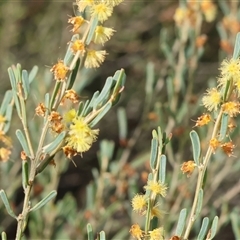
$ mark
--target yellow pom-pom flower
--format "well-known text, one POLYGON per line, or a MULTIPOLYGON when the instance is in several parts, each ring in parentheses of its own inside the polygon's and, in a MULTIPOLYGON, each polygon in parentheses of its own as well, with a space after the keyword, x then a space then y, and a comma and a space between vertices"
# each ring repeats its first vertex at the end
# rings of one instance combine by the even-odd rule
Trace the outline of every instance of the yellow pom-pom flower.
POLYGON ((203 104, 210 112, 214 110, 216 111, 221 101, 221 95, 219 91, 215 88, 211 88, 213 89, 208 89, 206 94, 202 99, 203 104))
POLYGON ((84 118, 80 117, 75 117, 72 121, 72 125, 71 123, 70 128, 67 138, 66 136, 66 140, 67 146, 72 148, 78 152, 78 153, 82 153, 88 151, 94 142, 96 141, 98 133, 99 133, 99 129, 92 130, 84 121, 84 118))

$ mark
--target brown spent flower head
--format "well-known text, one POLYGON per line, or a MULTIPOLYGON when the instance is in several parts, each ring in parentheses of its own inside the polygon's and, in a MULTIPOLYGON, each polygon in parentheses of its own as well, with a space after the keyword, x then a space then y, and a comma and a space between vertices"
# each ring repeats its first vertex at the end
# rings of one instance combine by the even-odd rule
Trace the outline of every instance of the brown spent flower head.
POLYGON ((173 236, 169 239, 172 240, 180 240, 181 238, 180 237, 175 235, 176 236, 173 236))
POLYGON ((135 224, 131 226, 130 231, 129 231, 132 236, 133 237, 137 239, 137 240, 141 240, 143 236, 144 230, 143 232, 138 224, 135 224))
POLYGON ((188 161, 183 163, 181 167, 181 172, 182 170, 183 174, 187 173, 187 177, 190 177, 194 170, 197 165, 196 165, 194 161, 190 160, 188 161))
POLYGON ((210 146, 212 147, 214 154, 216 150, 220 145, 222 143, 220 142, 215 138, 214 138, 210 140, 210 146))
POLYGON ((79 28, 86 22, 84 18, 81 16, 75 16, 77 17, 73 17, 69 18, 68 23, 72 24, 73 26, 74 27, 70 30, 74 33, 76 33, 79 28))
POLYGON ((228 157, 234 156, 233 155, 233 150, 235 147, 235 146, 232 142, 231 140, 230 142, 229 142, 222 144, 221 145, 222 150, 228 155, 228 157))
POLYGON ((75 40, 71 45, 71 48, 74 54, 75 54, 79 51, 81 52, 79 53, 83 56, 86 50, 85 51, 85 46, 83 42, 80 40, 79 39, 75 40))
POLYGON ((46 108, 44 104, 42 103, 38 103, 40 104, 36 107, 35 112, 37 116, 45 117, 43 116, 45 116, 46 108))
POLYGON ((211 117, 210 114, 205 114, 205 113, 199 117, 198 118, 194 127, 198 127, 198 126, 200 127, 206 125, 211 121, 211 117))
POLYGON ((227 102, 223 104, 222 105, 223 112, 227 114, 231 117, 235 117, 238 113, 239 115, 240 104, 238 102, 234 102, 230 101, 228 102, 227 102))
POLYGON ((61 149, 63 149, 63 151, 67 158, 71 159, 75 156, 77 155, 77 151, 71 147, 69 146, 65 146, 61 149))
POLYGON ((65 128, 64 124, 60 122, 56 121, 52 122, 50 126, 51 126, 52 131, 58 133, 58 134, 62 132, 65 128))
POLYGON ((59 121, 63 120, 62 119, 62 116, 60 115, 61 114, 55 111, 52 111, 49 116, 48 119, 50 122, 59 121))
POLYGON ((61 114, 55 111, 52 111, 50 115, 48 117, 49 122, 50 120, 52 132, 53 131, 57 133, 61 133, 64 129, 65 127, 63 123, 61 122, 63 118, 61 117, 63 116, 59 115, 61 114))
POLYGON ((68 89, 65 93, 64 97, 62 101, 66 100, 64 99, 68 99, 73 103, 78 103, 79 101, 79 97, 75 90, 71 89, 69 91, 68 89))
POLYGON ((21 151, 21 159, 24 161, 26 161, 27 157, 26 153, 24 152, 26 151, 21 151))
POLYGON ((58 60, 58 63, 53 66, 50 70, 54 75, 54 79, 58 81, 63 81, 67 79, 67 75, 69 68, 63 64, 65 63, 61 60, 58 60))

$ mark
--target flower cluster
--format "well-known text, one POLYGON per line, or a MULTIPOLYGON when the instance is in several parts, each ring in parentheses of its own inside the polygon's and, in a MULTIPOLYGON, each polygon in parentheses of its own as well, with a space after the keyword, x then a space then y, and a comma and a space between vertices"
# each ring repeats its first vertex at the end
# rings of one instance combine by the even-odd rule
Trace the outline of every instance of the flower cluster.
MULTIPOLYGON (((167 188, 166 185, 158 181, 159 182, 152 180, 148 180, 148 181, 147 185, 143 187, 146 191, 146 195, 141 194, 137 194, 133 197, 132 201, 132 205, 133 211, 145 216, 148 210, 148 206, 149 202, 151 202, 150 213, 150 219, 154 218, 152 217, 162 218, 163 214, 163 213, 159 208, 159 202, 155 201, 155 198, 160 197, 165 197, 167 188)), ((148 237, 148 239, 153 239, 151 240, 160 239, 164 239, 164 233, 163 228, 157 228, 152 230, 147 233, 141 230, 140 226, 137 224, 135 224, 131 226, 130 232, 133 237, 137 239, 141 239, 144 237, 148 237)))
POLYGON ((224 137, 223 135, 220 139, 220 133, 217 132, 212 138, 209 143, 211 148, 214 153, 219 147, 225 152, 227 156, 233 156, 233 150, 235 146, 231 141, 226 141, 225 139, 235 126, 232 124, 233 118, 237 116, 240 112, 240 104, 239 100, 240 92, 240 58, 235 59, 231 58, 223 61, 220 68, 220 75, 217 82, 217 86, 212 88, 208 89, 202 100, 203 105, 209 113, 205 113, 197 119, 195 127, 200 127, 208 124, 213 121, 210 115, 213 111, 216 114, 220 115, 220 117, 224 115, 228 117, 228 122, 226 126, 227 130, 224 137))
POLYGON ((74 156, 79 153, 80 154, 89 150, 92 145, 94 141, 96 141, 98 133, 99 133, 99 129, 91 129, 83 117, 77 116, 77 114, 75 110, 71 110, 65 115, 64 120, 65 118, 66 122, 70 122, 68 134, 65 140, 67 144, 63 147, 63 151, 68 158, 72 158, 74 156))
POLYGON ((154 229, 154 230, 148 232, 148 234, 145 234, 143 230, 141 230, 140 226, 137 224, 135 224, 131 226, 130 232, 132 236, 138 240, 144 239, 144 237, 147 237, 147 239, 152 240, 164 240, 164 229, 162 227, 154 229))
POLYGON ((174 15, 174 19, 177 25, 180 26, 182 25, 185 20, 189 21, 190 25, 193 26, 195 25, 197 16, 198 13, 201 12, 207 22, 211 22, 215 20, 217 13, 217 8, 216 6, 211 0, 207 1, 202 1, 200 2, 195 0, 193 1, 188 1, 186 5, 187 6, 182 6, 176 9, 176 11, 174 15))
POLYGON ((71 101, 71 104, 77 104, 81 105, 83 103, 79 103, 79 97, 72 87, 76 77, 75 65, 79 68, 83 66, 86 68, 97 68, 104 62, 107 52, 104 50, 98 49, 102 46, 111 38, 115 31, 111 28, 103 26, 103 24, 112 14, 115 6, 124 1, 122 0, 76 0, 77 12, 76 16, 70 17, 67 22, 72 25, 71 32, 74 34, 70 43, 64 60, 59 59, 57 63, 52 66, 51 71, 56 81, 54 90, 49 103, 39 103, 35 110, 37 116, 44 118, 44 121, 49 123, 49 128, 55 133, 59 134, 66 130, 65 144, 62 148, 63 151, 68 158, 71 158, 77 154, 81 154, 89 150, 93 143, 96 139, 99 131, 98 129, 93 130, 89 127, 89 123, 86 116, 85 117, 77 116, 81 113, 74 110, 70 110, 62 117, 58 108, 60 106, 66 107, 66 100, 71 101), (82 64, 77 65, 78 58, 82 64), (101 45, 100 47, 96 45, 101 45))

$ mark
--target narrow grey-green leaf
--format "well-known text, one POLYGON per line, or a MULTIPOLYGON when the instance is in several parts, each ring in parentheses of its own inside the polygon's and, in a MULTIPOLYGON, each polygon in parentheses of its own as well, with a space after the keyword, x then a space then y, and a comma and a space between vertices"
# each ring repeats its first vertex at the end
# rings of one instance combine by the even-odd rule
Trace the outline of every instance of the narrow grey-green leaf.
POLYGON ((8 72, 11 85, 12 89, 12 93, 13 95, 14 101, 19 117, 21 117, 21 112, 20 105, 17 93, 18 93, 17 84, 17 80, 16 80, 14 72, 12 68, 8 68, 8 72))
POLYGON ((26 100, 29 94, 30 90, 29 79, 28 72, 25 70, 23 70, 22 73, 22 82, 24 93, 24 99, 26 100))
POLYGON ((7 240, 7 236, 5 232, 2 232, 1 235, 2 240, 7 240))
POLYGON ((124 88, 125 81, 126 79, 126 75, 124 69, 122 69, 117 71, 116 71, 113 77, 113 78, 116 82, 116 83, 112 92, 111 99, 112 97, 112 102, 113 106, 119 101, 121 94, 121 92, 124 88))
POLYGON ((227 131, 228 127, 228 123, 229 115, 227 114, 223 114, 222 116, 221 125, 220 132, 219 141, 221 141, 225 138, 227 131))
MULTIPOLYGON (((160 125, 157 130, 158 131, 158 135, 159 147, 160 151, 162 151, 163 145, 163 135, 160 125)), ((160 154, 163 152, 159 153, 160 154)))
POLYGON ((76 62, 76 64, 71 74, 67 89, 68 89, 68 90, 72 88, 76 79, 80 64, 80 63, 81 62, 79 58, 76 62))
POLYGON ((22 183, 24 190, 27 186, 28 184, 29 186, 29 168, 28 161, 22 161, 22 183))
POLYGON ((89 125, 91 127, 95 126, 106 114, 110 109, 112 106, 112 105, 110 102, 106 104, 104 108, 96 117, 96 118, 93 119, 89 125))
POLYGON ((146 82, 145 89, 146 95, 149 97, 147 98, 152 97, 153 87, 155 77, 154 70, 154 64, 152 62, 148 62, 147 64, 146 71, 146 82))
POLYGON ((202 187, 199 191, 198 199, 197 203, 196 212, 196 217, 195 215, 196 219, 200 213, 202 208, 203 198, 203 191, 202 187))
POLYGON ((201 150, 199 137, 196 131, 192 130, 190 133, 191 143, 192 141, 193 153, 193 157, 195 162, 199 167, 199 161, 201 150))
POLYGON ((89 104, 89 100, 87 100, 84 104, 82 111, 80 115, 81 116, 85 117, 87 115, 86 112, 87 109, 89 104))
POLYGON ((9 66, 8 71, 9 77, 12 88, 12 89, 16 91, 17 89, 17 82, 15 76, 15 75, 12 68, 10 67, 9 66))
POLYGON ((106 240, 106 236, 104 231, 101 231, 99 234, 100 240, 106 240))
POLYGON ((230 216, 232 228, 235 238, 236 239, 240 239, 240 226, 239 224, 240 220, 239 213, 233 211, 230 216))
POLYGON ((77 114, 77 116, 82 116, 82 112, 84 107, 84 103, 81 101, 79 104, 77 114))
MULTIPOLYGON (((86 209, 92 209, 94 207, 95 201, 95 196, 96 192, 94 187, 92 183, 90 184, 88 184, 86 192, 86 209)), ((96 182, 99 175, 97 175, 98 173, 95 174, 94 171, 95 170, 97 169, 93 169, 92 171, 94 178, 97 174, 96 182)))
POLYGON ((74 56, 72 50, 72 43, 79 39, 79 35, 78 34, 74 34, 76 35, 73 35, 69 44, 68 45, 68 46, 65 56, 63 60, 65 66, 71 65, 70 64, 74 56))
POLYGON ((18 83, 22 82, 21 81, 21 78, 22 68, 21 64, 18 63, 16 66, 16 68, 13 68, 17 82, 18 83))
POLYGON ((155 169, 156 165, 157 156, 158 150, 158 139, 154 138, 151 141, 151 148, 150 161, 150 165, 153 170, 155 169))
POLYGON ((127 134, 128 130, 127 125, 127 119, 126 112, 125 108, 121 107, 119 109, 118 107, 117 113, 118 123, 119 131, 119 135, 120 141, 123 140, 123 141, 127 139, 127 134))
POLYGON ((92 40, 94 34, 97 26, 98 24, 98 19, 96 15, 92 20, 91 22, 91 26, 86 40, 86 45, 89 45, 92 40))
MULTIPOLYGON (((212 224, 211 230, 210 239, 213 239, 215 236, 217 232, 218 222, 219 219, 218 216, 215 216, 212 224)), ((239 231, 239 240, 240 238, 240 229, 239 231)))
POLYGON ((94 240, 94 236, 91 224, 88 223, 87 226, 87 230, 88 240, 94 240))
POLYGON ((100 143, 100 150, 101 158, 104 158, 111 159, 113 155, 114 150, 114 146, 115 146, 113 141, 103 140, 100 143))
POLYGON ((240 53, 240 33, 238 33, 236 37, 234 49, 233 55, 233 59, 235 59, 235 60, 239 57, 240 53))
POLYGON ((49 93, 46 93, 45 96, 45 106, 48 110, 50 107, 50 97, 49 93))
POLYGON ((43 160, 41 160, 36 169, 36 175, 42 172, 48 165, 53 159, 55 155, 56 154, 51 155, 51 156, 48 154, 46 154, 43 160))
POLYGON ((187 209, 185 208, 181 210, 178 221, 175 233, 175 235, 180 237, 182 234, 185 227, 187 214, 187 209))
POLYGON ((6 110, 12 99, 13 95, 12 96, 12 92, 13 91, 10 90, 6 91, 4 97, 2 101, 0 110, 0 114, 3 115, 5 114, 6 110))
POLYGON ((166 157, 165 155, 161 155, 160 160, 160 164, 159 175, 159 179, 162 184, 166 183, 165 182, 166 174, 166 157))
POLYGON ((97 99, 95 99, 94 103, 93 108, 96 109, 99 107, 101 107, 108 99, 108 95, 109 97, 111 86, 112 88, 113 79, 112 77, 108 77, 102 90, 97 99))
POLYGON ((88 108, 86 109, 86 113, 89 113, 93 108, 94 103, 98 97, 100 92, 98 91, 96 91, 93 95, 89 104, 88 103, 88 108))
POLYGON ((56 197, 57 193, 57 192, 58 191, 54 190, 52 191, 44 198, 33 207, 29 210, 31 211, 35 211, 39 209, 45 205, 51 200, 56 197))
POLYGON ((23 149, 27 156, 30 156, 30 152, 26 139, 24 135, 20 129, 17 129, 16 131, 16 135, 23 149))
POLYGON ((11 208, 11 207, 6 194, 4 190, 0 190, 0 195, 6 209, 9 215, 16 219, 17 219, 17 217, 11 208))
POLYGON ((65 130, 64 132, 62 132, 55 138, 53 142, 52 142, 46 146, 43 147, 43 152, 50 155, 54 154, 55 151, 59 149, 58 148, 62 143, 63 140, 66 135, 66 134, 65 130))
POLYGON ((227 99, 229 89, 231 84, 231 80, 227 80, 226 84, 225 85, 223 97, 223 101, 224 103, 227 99))
POLYGON ((30 72, 29 75, 29 83, 31 83, 33 81, 37 74, 38 70, 38 66, 34 66, 30 72))
POLYGON ((22 116, 22 113, 21 112, 19 99, 16 93, 16 91, 12 90, 14 91, 13 94, 14 103, 17 110, 18 115, 21 119, 22 116))
POLYGON ((152 138, 154 138, 158 139, 158 135, 156 130, 153 130, 152 133, 152 138))
POLYGON ((208 229, 209 219, 208 217, 205 217, 202 222, 202 225, 200 231, 198 235, 197 240, 204 240, 208 229))

